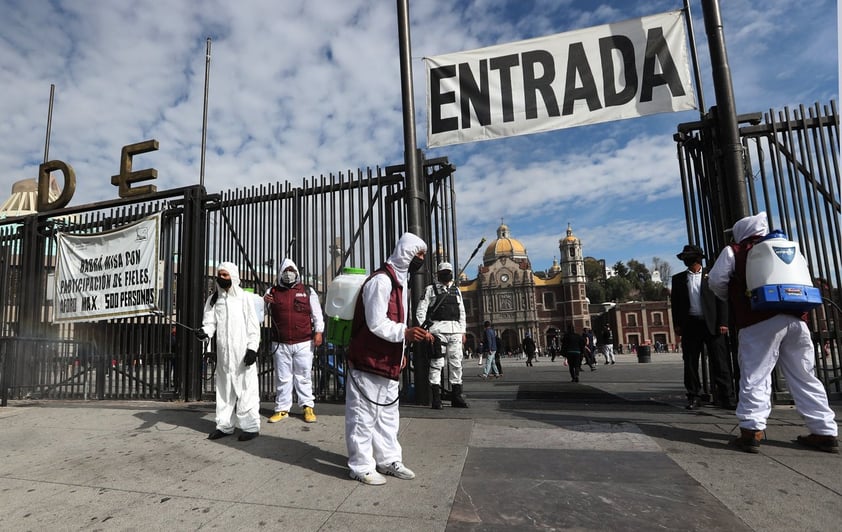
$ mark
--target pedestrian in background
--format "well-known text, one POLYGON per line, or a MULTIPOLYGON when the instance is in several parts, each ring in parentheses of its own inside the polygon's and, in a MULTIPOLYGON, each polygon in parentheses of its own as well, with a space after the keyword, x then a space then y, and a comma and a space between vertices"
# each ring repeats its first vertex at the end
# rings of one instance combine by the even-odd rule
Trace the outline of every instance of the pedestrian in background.
POLYGON ((584 335, 576 333, 574 328, 571 324, 562 338, 561 352, 568 364, 568 368, 573 382, 578 383, 581 370, 581 365, 586 346, 586 341, 584 335))
POLYGON ((531 336, 531 332, 527 332, 522 342, 522 348, 526 356, 526 366, 531 367, 533 366, 533 362, 532 362, 535 357, 536 351, 536 346, 534 341, 531 336))
POLYGON ((484 321, 484 354, 486 358, 484 366, 484 371, 478 376, 484 379, 488 378, 490 375, 499 376, 499 372, 495 363, 498 347, 496 334, 489 321, 484 321))
POLYGON ((614 341, 613 332, 610 326, 607 323, 603 325, 601 332, 601 336, 602 352, 605 359, 605 364, 615 364, 614 347, 614 341))

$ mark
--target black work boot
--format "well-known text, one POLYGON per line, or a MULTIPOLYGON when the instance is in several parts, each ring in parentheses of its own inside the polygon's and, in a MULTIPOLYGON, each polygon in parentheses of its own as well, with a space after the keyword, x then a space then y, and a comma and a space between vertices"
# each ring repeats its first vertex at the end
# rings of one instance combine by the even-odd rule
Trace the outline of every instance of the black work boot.
POLYGON ((740 427, 740 436, 736 437, 729 442, 729 444, 744 452, 751 453, 759 453, 760 443, 764 435, 764 431, 745 429, 740 427))
POLYGON ((469 406, 465 400, 462 394, 463 384, 453 384, 452 387, 451 406, 455 408, 469 408, 469 406))
POLYGON ((431 403, 431 409, 442 409, 441 396, 441 385, 431 385, 432 394, 431 403))

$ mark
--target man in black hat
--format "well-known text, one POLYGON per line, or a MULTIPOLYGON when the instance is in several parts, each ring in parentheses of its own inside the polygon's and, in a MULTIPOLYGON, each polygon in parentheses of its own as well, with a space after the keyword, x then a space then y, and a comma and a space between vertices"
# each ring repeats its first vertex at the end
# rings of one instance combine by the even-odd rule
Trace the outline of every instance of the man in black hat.
POLYGON ((702 267, 702 261, 705 257, 702 248, 688 243, 677 256, 688 268, 672 277, 671 310, 675 332, 680 337, 684 366, 684 383, 688 400, 687 409, 693 410, 701 406, 701 383, 699 370, 702 347, 706 345, 710 364, 710 371, 714 404, 722 408, 734 409, 733 390, 733 381, 730 360, 725 336, 728 332, 728 311, 727 304, 715 296, 708 286, 708 274, 702 267))

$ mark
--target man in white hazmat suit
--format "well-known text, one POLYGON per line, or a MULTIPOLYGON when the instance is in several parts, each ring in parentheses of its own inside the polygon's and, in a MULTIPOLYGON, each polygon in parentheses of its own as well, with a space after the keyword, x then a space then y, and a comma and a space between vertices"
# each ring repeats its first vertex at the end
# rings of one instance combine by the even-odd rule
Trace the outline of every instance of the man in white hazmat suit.
POLYGON ((416 320, 440 340, 434 344, 430 359, 428 377, 432 392, 431 409, 442 409, 441 397, 442 387, 442 373, 446 362, 449 368, 449 381, 451 385, 451 406, 458 408, 469 407, 462 394, 462 374, 463 346, 466 330, 466 316, 462 296, 454 280, 453 266, 448 262, 441 262, 437 267, 436 282, 428 286, 416 309, 416 320), (439 346, 444 348, 442 353, 439 346))
POLYGON ((196 331, 196 337, 203 341, 216 335, 216 428, 207 438, 213 440, 233 434, 236 427, 241 428, 240 441, 250 440, 258 436, 260 427, 259 406, 259 389, 256 362, 260 339, 260 330, 252 300, 241 288, 238 267, 231 262, 222 262, 217 269, 216 290, 205 303, 202 327, 196 331))
POLYGON ((766 421, 771 412, 771 374, 776 364, 781 368, 795 403, 795 407, 810 431, 810 435, 798 436, 797 442, 805 446, 825 452, 839 453, 838 432, 834 411, 829 407, 826 391, 815 373, 814 348, 807 322, 808 312, 772 310, 753 310, 747 291, 746 271, 748 251, 769 232, 766 212, 737 220, 732 229, 733 243, 723 249, 709 274, 709 286, 716 296, 731 303, 732 315, 738 329, 740 378, 738 404, 736 411, 741 434, 729 443, 744 452, 757 453, 766 428, 766 421))
POLYGON ((297 393, 299 405, 302 409, 304 421, 310 423, 316 422, 312 384, 313 348, 321 345, 323 340, 324 320, 321 307, 315 290, 300 281, 300 274, 296 265, 291 259, 287 258, 282 263, 276 285, 267 290, 264 299, 268 306, 272 321, 272 347, 276 393, 274 413, 267 421, 271 424, 288 417, 292 401, 293 385, 297 393))
POLYGON ((415 473, 403 465, 401 447, 397 439, 399 427, 399 376, 405 364, 404 347, 406 342, 433 341, 432 335, 422 327, 407 327, 407 285, 409 277, 422 266, 427 246, 419 237, 411 233, 404 233, 387 261, 365 281, 356 303, 348 355, 349 369, 346 400, 345 429, 350 477, 368 485, 383 485, 386 481, 384 474, 407 480, 415 478, 415 473))

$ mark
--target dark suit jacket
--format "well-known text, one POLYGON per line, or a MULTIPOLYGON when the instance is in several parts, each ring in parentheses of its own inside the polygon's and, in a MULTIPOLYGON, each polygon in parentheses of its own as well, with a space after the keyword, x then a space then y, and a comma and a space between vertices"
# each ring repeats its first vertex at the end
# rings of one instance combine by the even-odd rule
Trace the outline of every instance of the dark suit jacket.
MULTIPOLYGON (((719 326, 728 326, 728 303, 717 298, 709 288, 707 276, 707 271, 702 269, 701 294, 703 311, 706 327, 711 335, 719 335, 719 326)), ((671 305, 672 320, 675 326, 684 329, 686 321, 689 317, 690 302, 687 287, 687 269, 671 277, 672 278, 671 305)))

